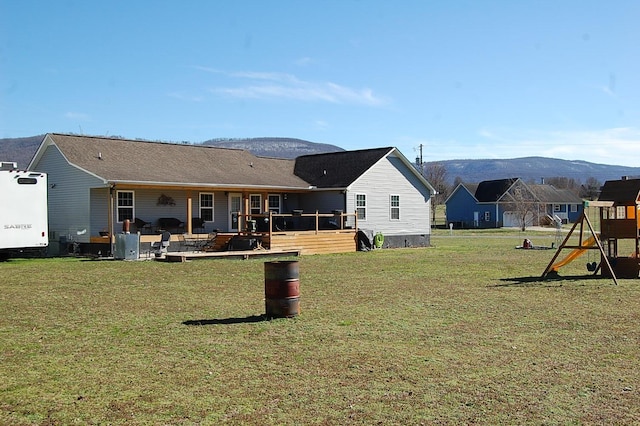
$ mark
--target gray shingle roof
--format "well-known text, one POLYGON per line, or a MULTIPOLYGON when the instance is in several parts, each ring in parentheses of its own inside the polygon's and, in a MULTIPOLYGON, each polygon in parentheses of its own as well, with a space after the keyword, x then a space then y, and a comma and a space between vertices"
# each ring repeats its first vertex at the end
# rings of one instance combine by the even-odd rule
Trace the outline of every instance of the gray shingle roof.
POLYGON ((574 204, 581 204, 582 200, 580 197, 570 190, 566 189, 558 189, 552 185, 544 184, 531 184, 533 185, 528 185, 539 201, 550 204, 553 203, 561 204, 565 203, 574 204))
POLYGON ((124 182, 158 184, 224 185, 255 186, 281 188, 308 188, 309 183, 294 174, 294 160, 268 158, 255 156, 247 151, 198 145, 160 143, 96 137, 55 134, 48 135, 69 162, 110 182, 124 182))

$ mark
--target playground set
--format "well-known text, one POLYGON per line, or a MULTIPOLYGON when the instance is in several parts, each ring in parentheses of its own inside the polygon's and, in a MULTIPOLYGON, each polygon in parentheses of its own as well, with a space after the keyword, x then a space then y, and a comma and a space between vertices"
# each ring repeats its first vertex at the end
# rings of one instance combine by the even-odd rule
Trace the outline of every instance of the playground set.
POLYGON ((624 179, 605 182, 600 195, 597 201, 585 201, 581 217, 576 221, 542 274, 541 278, 546 278, 551 275, 557 275, 559 269, 577 259, 586 253, 597 250, 599 255, 599 261, 587 262, 586 269, 594 275, 600 272, 603 277, 611 277, 617 286, 617 278, 638 278, 640 270, 640 179, 624 179), (629 246, 622 240, 632 240, 634 249, 631 253, 620 253, 619 249, 629 246), (597 210, 599 220, 599 232, 595 229, 589 217, 594 215, 597 210), (566 256, 559 260, 561 252, 566 249, 571 250, 566 256), (571 238, 577 230, 577 245, 571 238))

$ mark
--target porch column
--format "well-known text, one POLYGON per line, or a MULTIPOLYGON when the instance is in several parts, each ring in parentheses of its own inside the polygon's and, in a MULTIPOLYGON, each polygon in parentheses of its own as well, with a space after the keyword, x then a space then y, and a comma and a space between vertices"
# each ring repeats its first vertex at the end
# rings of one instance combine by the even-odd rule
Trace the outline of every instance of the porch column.
POLYGON ((114 252, 115 247, 114 240, 115 242, 114 223, 115 207, 114 209, 115 202, 114 197, 115 199, 115 185, 109 185, 108 207, 109 213, 107 227, 108 225, 109 235, 110 250, 112 257, 114 252))
POLYGON ((240 214, 239 216, 238 227, 238 233, 244 232, 243 231, 245 227, 245 223, 249 216, 250 212, 250 197, 249 193, 245 192, 243 192, 243 200, 244 208, 243 213, 245 214, 240 214))
POLYGON ((189 188, 186 193, 187 209, 186 230, 187 234, 192 234, 192 210, 193 212, 192 205, 192 192, 189 188))

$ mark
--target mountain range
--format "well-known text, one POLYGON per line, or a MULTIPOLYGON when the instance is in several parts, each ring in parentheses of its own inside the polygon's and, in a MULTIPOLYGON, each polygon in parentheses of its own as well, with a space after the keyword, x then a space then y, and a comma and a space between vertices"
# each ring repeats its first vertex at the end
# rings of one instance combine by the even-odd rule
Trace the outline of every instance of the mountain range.
POLYGON ((601 164, 578 160, 573 161, 542 157, 522 157, 524 158, 504 159, 445 160, 443 161, 425 162, 425 167, 437 163, 443 166, 447 170, 446 180, 451 184, 458 176, 463 182, 476 183, 486 180, 500 179, 518 177, 526 181, 538 182, 545 178, 564 177, 583 183, 591 176, 601 182, 620 179, 624 176, 629 177, 640 177, 640 167, 632 167, 601 164))
MULTIPOLYGON (((478 159, 433 161, 424 163, 425 168, 437 163, 445 167, 446 173, 446 181, 451 184, 457 179, 464 182, 475 183, 485 180, 519 177, 526 181, 539 181, 545 178, 565 177, 584 183, 590 176, 601 182, 619 179, 623 176, 634 177, 640 176, 640 167, 631 167, 593 163, 579 160, 573 161, 542 157, 526 157, 510 159, 478 159)), ((301 139, 277 137, 262 137, 241 139, 218 138, 205 141, 204 145, 248 150, 255 155, 261 156, 292 159, 302 155, 343 151, 344 149, 334 145, 306 141, 301 139)), ((0 161, 14 161, 22 169, 26 168, 45 135, 28 137, 0 139, 0 161)))
POLYGON ((259 138, 239 139, 222 139, 222 138, 207 140, 201 144, 206 145, 229 148, 242 149, 246 150, 258 156, 292 159, 302 155, 344 151, 344 149, 334 145, 320 143, 316 143, 294 138, 260 137, 259 138))

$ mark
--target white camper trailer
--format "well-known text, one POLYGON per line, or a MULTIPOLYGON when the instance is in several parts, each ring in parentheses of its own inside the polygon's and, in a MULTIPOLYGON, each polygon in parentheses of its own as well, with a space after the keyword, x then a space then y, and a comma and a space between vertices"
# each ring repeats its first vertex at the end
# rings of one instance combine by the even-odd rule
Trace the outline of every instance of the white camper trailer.
POLYGON ((31 251, 42 252, 48 245, 47 191, 47 175, 43 173, 18 170, 16 163, 6 162, 0 162, 0 258, 7 258, 13 253, 27 252, 31 251))

